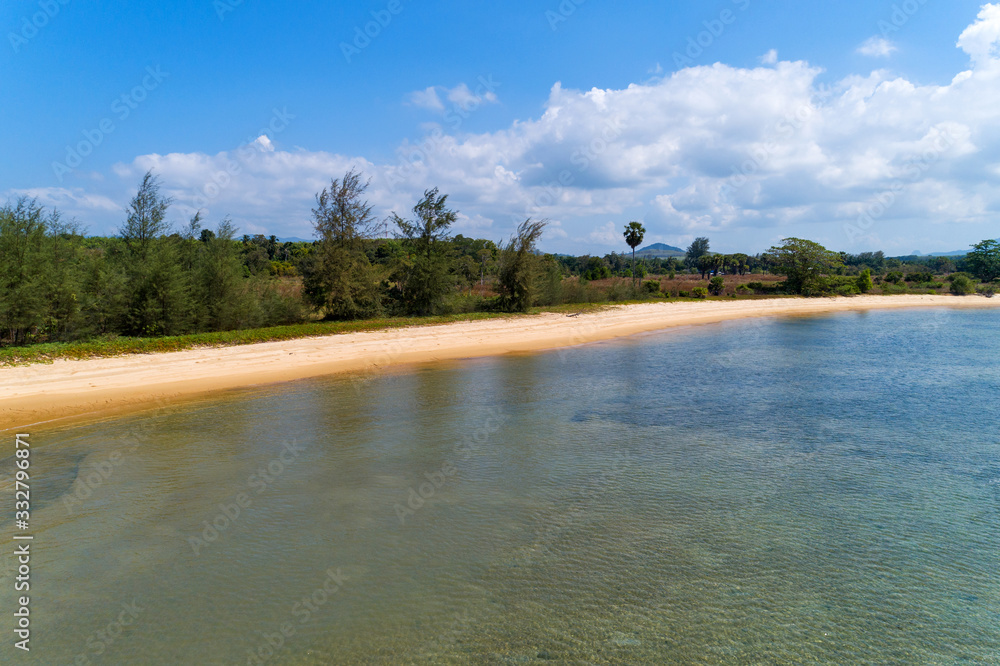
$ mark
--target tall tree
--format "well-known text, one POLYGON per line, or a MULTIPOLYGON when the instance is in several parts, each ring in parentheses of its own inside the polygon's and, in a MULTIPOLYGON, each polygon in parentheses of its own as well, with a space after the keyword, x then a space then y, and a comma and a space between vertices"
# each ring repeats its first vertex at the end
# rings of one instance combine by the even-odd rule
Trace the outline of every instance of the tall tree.
POLYGON ((635 250, 643 241, 646 230, 640 222, 632 221, 625 227, 624 236, 626 242, 632 250, 632 268, 633 286, 635 285, 636 277, 635 250))
POLYGON ((309 301, 315 306, 322 309, 327 319, 353 319, 373 316, 382 312, 382 303, 379 272, 372 265, 365 252, 364 243, 374 237, 378 224, 372 213, 372 206, 363 197, 370 183, 362 182, 360 174, 351 168, 340 181, 333 179, 330 186, 316 195, 316 206, 312 211, 315 234, 319 237, 319 248, 305 260, 302 266, 304 290, 309 301))
POLYGON ((709 239, 705 237, 700 237, 695 239, 687 249, 685 257, 685 262, 688 267, 697 267, 699 259, 709 253, 709 239))
POLYGON ((44 325, 47 314, 47 304, 45 294, 46 267, 44 259, 48 222, 43 208, 33 199, 20 198, 14 206, 7 205, 0 209, 0 323, 12 344, 24 343, 33 331, 44 325))
POLYGON ((144 175, 137 192, 126 210, 127 218, 120 230, 120 235, 130 250, 139 255, 144 257, 153 240, 165 234, 170 227, 164 218, 173 200, 160 194, 161 185, 159 179, 151 170, 144 175))
POLYGON ((450 287, 447 253, 448 230, 457 218, 457 213, 447 207, 447 195, 443 195, 435 188, 424 192, 424 196, 413 208, 414 218, 410 220, 404 219, 393 213, 391 219, 398 229, 397 236, 407 242, 412 253, 412 263, 404 267, 401 276, 403 303, 409 311, 419 314, 428 314, 433 312, 450 287))
POLYGON ((1000 242, 993 240, 985 240, 972 246, 974 250, 967 255, 966 260, 973 274, 983 282, 990 282, 1000 276, 1000 242))
POLYGON ((500 255, 500 266, 497 287, 501 307, 509 312, 526 311, 531 307, 536 294, 541 273, 541 262, 536 250, 536 246, 542 235, 548 221, 534 221, 529 218, 519 226, 514 236, 502 247, 500 255))
POLYGON ((164 237, 170 227, 165 218, 172 201, 169 197, 161 195, 159 179, 150 171, 144 175, 137 192, 126 209, 127 219, 119 231, 126 250, 122 254, 123 268, 129 288, 129 300, 125 317, 124 332, 133 335, 156 336, 186 332, 191 320, 190 275, 183 271, 179 257, 179 249, 173 239, 164 237))
POLYGON ((820 244, 812 241, 795 238, 787 238, 782 241, 782 245, 773 247, 768 251, 775 274, 787 276, 787 287, 795 293, 801 293, 821 276, 826 271, 830 271, 842 265, 839 254, 828 250, 820 244))

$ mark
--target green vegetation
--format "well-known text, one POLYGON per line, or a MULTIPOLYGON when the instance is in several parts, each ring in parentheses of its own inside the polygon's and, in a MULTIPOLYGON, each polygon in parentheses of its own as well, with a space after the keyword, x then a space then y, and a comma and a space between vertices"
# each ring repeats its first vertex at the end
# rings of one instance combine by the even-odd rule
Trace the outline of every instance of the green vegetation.
POLYGON ((873 284, 871 269, 866 268, 858 275, 857 282, 857 288, 860 293, 869 293, 874 287, 874 282, 873 284))
POLYGON ((793 293, 811 295, 817 295, 826 291, 831 285, 822 283, 822 277, 843 264, 839 255, 812 241, 795 238, 789 238, 784 240, 781 246, 772 247, 769 252, 774 272, 787 277, 786 288, 793 293))
POLYGON ((976 285, 970 278, 964 275, 959 275, 951 281, 950 290, 952 294, 959 295, 966 295, 976 293, 976 285))
POLYGON ((624 236, 626 243, 632 250, 632 276, 634 285, 636 277, 635 254, 636 248, 642 243, 646 231, 642 224, 636 221, 632 221, 625 227, 624 236))
POLYGON ((970 271, 978 279, 985 283, 989 283, 1000 277, 1000 243, 995 240, 985 240, 973 246, 973 251, 968 254, 967 261, 970 271))
POLYGON ((791 237, 767 252, 755 255, 711 253, 709 238, 696 238, 683 257, 637 252, 647 231, 636 221, 624 227, 624 243, 632 252, 580 257, 541 254, 537 249, 547 221, 525 220, 505 243, 450 234, 459 215, 437 189, 426 190, 407 219, 394 214, 379 221, 365 197, 368 183, 353 169, 317 193, 312 215, 314 242, 282 242, 273 236, 241 236, 228 217, 209 230, 198 213, 176 231, 166 222, 171 205, 154 173, 144 174, 116 236, 107 238, 84 236, 76 225, 24 198, 0 208, 0 362, 182 349, 202 345, 226 345, 399 326, 529 311, 660 300, 917 293, 994 294, 1000 267, 1000 243, 985 240, 964 257, 885 257, 882 252, 851 254, 832 252, 815 242, 791 237))

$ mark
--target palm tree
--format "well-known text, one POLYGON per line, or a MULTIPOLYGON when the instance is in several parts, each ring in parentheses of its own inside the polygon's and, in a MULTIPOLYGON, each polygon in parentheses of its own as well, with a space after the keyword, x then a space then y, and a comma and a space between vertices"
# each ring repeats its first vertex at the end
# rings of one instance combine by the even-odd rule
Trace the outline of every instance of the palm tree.
POLYGON ((632 221, 625 227, 624 236, 625 240, 632 250, 632 268, 633 286, 635 285, 636 277, 635 252, 636 247, 640 245, 643 241, 645 230, 641 223, 636 221, 632 221))

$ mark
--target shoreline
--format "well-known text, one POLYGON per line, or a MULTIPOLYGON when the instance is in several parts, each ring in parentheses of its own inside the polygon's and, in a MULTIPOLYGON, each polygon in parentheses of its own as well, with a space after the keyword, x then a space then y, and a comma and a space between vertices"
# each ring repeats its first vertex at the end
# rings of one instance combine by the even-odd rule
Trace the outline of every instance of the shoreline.
POLYGON ((925 307, 972 308, 1000 307, 1000 301, 976 296, 900 295, 719 301, 666 302, 625 305, 577 315, 551 313, 317 337, 225 347, 197 348, 184 351, 81 360, 58 360, 51 364, 0 368, 0 431, 141 409, 225 391, 345 373, 371 371, 430 362, 552 350, 665 329, 747 318, 814 315, 838 312, 925 307))

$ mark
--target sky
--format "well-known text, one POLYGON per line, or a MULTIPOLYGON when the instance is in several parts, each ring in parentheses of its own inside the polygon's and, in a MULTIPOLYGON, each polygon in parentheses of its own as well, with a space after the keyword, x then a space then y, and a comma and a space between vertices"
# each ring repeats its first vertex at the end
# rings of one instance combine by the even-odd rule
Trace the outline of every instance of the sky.
POLYGON ((697 236, 708 236, 715 251, 757 253, 792 235, 817 241, 834 250, 899 254, 957 251, 1000 232, 1000 5, 958 0, 770 1, 511 0, 501 3, 400 0, 287 3, 247 0, 86 3, 75 0, 12 0, 0 6, 0 202, 28 196, 78 222, 89 235, 115 234, 143 173, 153 169, 174 201, 168 217, 179 228, 199 209, 210 227, 229 216, 242 232, 311 238, 310 214, 315 194, 354 167, 371 180, 367 194, 378 215, 407 214, 426 189, 437 187, 460 214, 453 233, 501 240, 527 217, 550 221, 540 248, 572 255, 626 250, 621 231, 631 219, 644 222, 647 241, 685 247, 697 236))

